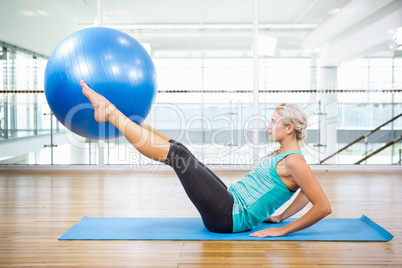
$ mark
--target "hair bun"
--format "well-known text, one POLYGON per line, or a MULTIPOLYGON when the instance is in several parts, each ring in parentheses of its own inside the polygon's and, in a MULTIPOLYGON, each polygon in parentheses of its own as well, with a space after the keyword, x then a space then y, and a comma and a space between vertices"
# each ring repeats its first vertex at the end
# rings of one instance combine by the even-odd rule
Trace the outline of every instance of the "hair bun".
POLYGON ((293 124, 294 126, 294 130, 295 136, 297 141, 301 141, 305 139, 307 137, 307 133, 306 129, 308 125, 307 117, 305 113, 302 108, 298 105, 289 103, 282 103, 278 105, 277 105, 275 109, 281 116, 284 124, 285 125, 293 124))

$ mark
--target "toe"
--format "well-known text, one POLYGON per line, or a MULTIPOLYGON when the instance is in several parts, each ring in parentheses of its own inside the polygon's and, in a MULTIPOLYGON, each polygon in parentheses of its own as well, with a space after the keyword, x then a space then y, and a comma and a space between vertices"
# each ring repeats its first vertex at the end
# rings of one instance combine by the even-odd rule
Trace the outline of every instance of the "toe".
POLYGON ((89 88, 89 87, 82 79, 80 83, 80 84, 82 88, 88 90, 89 88))

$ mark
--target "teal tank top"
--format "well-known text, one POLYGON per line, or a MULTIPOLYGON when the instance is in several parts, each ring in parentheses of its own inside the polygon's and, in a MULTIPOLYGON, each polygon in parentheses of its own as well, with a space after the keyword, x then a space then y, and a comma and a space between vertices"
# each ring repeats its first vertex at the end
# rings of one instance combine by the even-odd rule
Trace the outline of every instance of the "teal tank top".
POLYGON ((253 229, 275 212, 280 207, 292 197, 294 193, 289 190, 278 176, 276 169, 278 162, 290 154, 298 154, 304 157, 301 152, 294 150, 282 154, 278 154, 264 159, 248 174, 244 176, 241 180, 231 185, 228 190, 230 194, 234 197, 234 203, 232 212, 233 220, 233 232, 239 232, 253 229))

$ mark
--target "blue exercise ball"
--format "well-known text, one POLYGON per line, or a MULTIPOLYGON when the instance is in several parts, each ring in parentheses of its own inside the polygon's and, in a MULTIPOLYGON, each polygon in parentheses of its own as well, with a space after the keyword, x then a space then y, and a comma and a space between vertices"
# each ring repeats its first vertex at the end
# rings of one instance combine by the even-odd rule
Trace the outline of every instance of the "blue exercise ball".
POLYGON ((139 42, 129 35, 114 29, 102 27, 96 27, 80 30, 70 35, 59 44, 52 53, 47 63, 45 74, 45 93, 47 101, 56 118, 65 126, 73 132, 81 136, 93 139, 105 139, 117 137, 121 134, 111 123, 99 123, 95 121, 93 108, 88 99, 83 95, 79 80, 83 80, 95 91, 104 96, 124 114, 136 123, 141 124, 148 114, 156 96, 157 81, 155 67, 149 55, 139 42))

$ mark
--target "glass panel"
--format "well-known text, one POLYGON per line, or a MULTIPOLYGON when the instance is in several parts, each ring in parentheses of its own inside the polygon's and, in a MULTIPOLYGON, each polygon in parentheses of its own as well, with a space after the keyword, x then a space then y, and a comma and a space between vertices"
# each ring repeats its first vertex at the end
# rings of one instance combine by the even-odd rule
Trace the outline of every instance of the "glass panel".
POLYGON ((5 81, 5 75, 6 73, 4 55, 5 57, 5 52, 3 51, 3 47, 0 46, 0 91, 5 90, 5 85, 4 87, 5 81))
POLYGON ((394 83, 393 88, 402 90, 402 58, 395 58, 394 61, 394 76, 393 74, 394 83))
MULTIPOLYGON (((157 69, 159 90, 154 106, 145 122, 168 136, 181 141, 198 157, 208 165, 246 165, 252 163, 253 89, 253 73, 252 58, 190 58, 186 59, 168 58, 155 58, 154 62, 157 69)), ((86 164, 97 165, 99 155, 97 141, 79 137, 67 130, 51 115, 44 93, 13 93, 12 90, 24 91, 43 90, 44 86, 43 78, 47 60, 33 55, 27 52, 6 51, 0 48, 0 89, 10 93, 0 93, 0 146, 4 146, 9 140, 17 139, 25 150, 20 151, 7 149, 7 153, 0 149, 0 164, 38 164, 81 165, 86 164), (51 133, 53 133, 53 144, 58 147, 51 147, 51 133)), ((338 149, 402 112, 402 96, 401 92, 389 93, 379 90, 393 88, 400 89, 402 84, 402 62, 400 58, 393 59, 357 59, 338 66, 338 89, 373 89, 373 92, 338 93, 338 149)), ((265 58, 260 60, 260 90, 265 93, 259 93, 259 157, 263 157, 278 146, 269 141, 266 126, 277 104, 283 102, 290 102, 300 104, 307 114, 309 123, 307 140, 301 145, 308 164, 315 164, 319 158, 317 146, 319 142, 319 109, 318 105, 319 93, 288 92, 287 91, 312 89, 317 82, 315 76, 316 66, 311 66, 311 59, 265 58)), ((352 164, 378 149, 386 143, 402 134, 402 117, 392 123, 385 126, 377 133, 347 149, 337 157, 338 164, 352 164)), ((105 165, 128 165, 154 168, 156 163, 139 154, 122 136, 121 138, 105 142, 105 165)), ((401 146, 400 141, 362 164, 389 164, 398 162, 401 146)))
POLYGON ((343 89, 367 89, 369 82, 369 65, 367 59, 357 59, 352 61, 341 64, 338 68, 338 88, 343 89))
POLYGON ((154 63, 157 70, 158 84, 158 89, 163 91, 168 90, 200 90, 202 87, 202 73, 201 65, 202 61, 199 59, 155 59, 154 63))
POLYGON ((276 90, 284 89, 289 90, 301 90, 310 89, 311 61, 310 59, 267 59, 265 63, 266 65, 266 72, 265 74, 267 82, 266 89, 276 90))
POLYGON ((392 89, 392 68, 393 60, 390 58, 386 59, 370 59, 370 71, 369 76, 370 80, 370 89, 392 89))
POLYGON ((252 64, 252 59, 206 59, 204 62, 204 89, 213 91, 220 90, 234 91, 235 90, 252 90, 253 81, 252 64))

